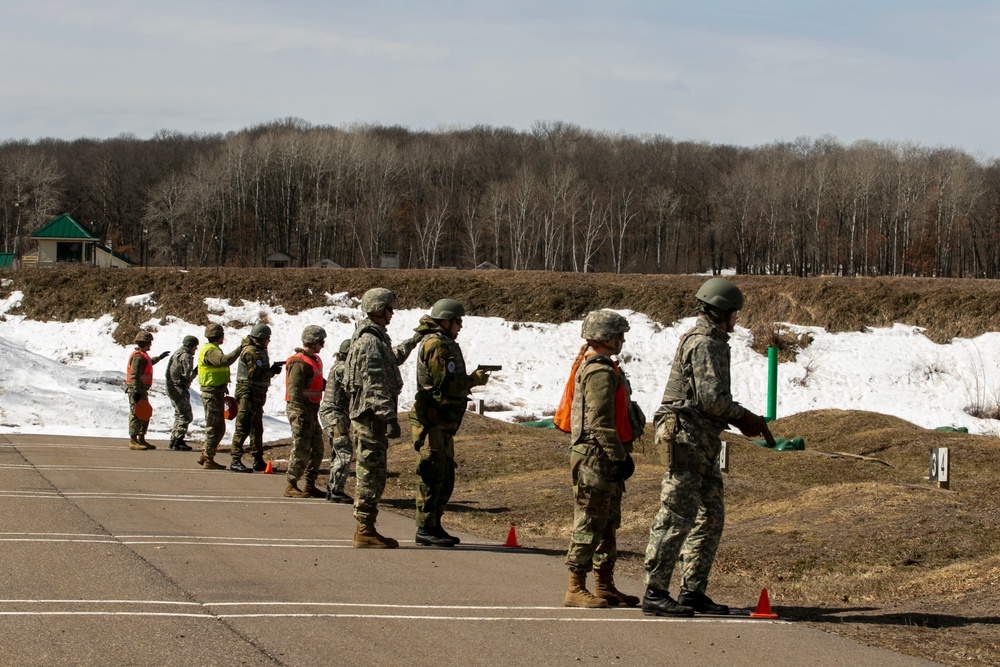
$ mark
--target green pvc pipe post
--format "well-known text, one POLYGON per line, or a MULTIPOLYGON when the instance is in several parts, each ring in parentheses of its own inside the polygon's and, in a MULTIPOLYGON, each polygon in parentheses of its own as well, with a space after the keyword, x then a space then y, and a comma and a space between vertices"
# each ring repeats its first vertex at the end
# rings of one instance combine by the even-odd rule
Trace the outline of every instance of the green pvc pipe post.
POLYGON ((767 411, 764 419, 768 422, 776 420, 777 393, 778 350, 774 347, 768 347, 768 390, 767 411))

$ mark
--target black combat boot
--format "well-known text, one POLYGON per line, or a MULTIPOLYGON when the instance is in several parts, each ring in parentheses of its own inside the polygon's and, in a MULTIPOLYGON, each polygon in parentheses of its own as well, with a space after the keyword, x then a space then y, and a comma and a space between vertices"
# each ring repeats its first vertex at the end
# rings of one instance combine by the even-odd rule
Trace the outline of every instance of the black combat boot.
POLYGON ((462 541, 457 537, 450 534, 443 528, 444 527, 439 525, 433 529, 438 536, 447 539, 452 540, 456 546, 462 541))
POLYGON ((252 468, 245 466, 242 462, 241 458, 234 456, 229 467, 230 471, 245 473, 251 473, 253 472, 252 468))
POLYGON ((694 611, 691 607, 679 605, 676 601, 673 600, 667 591, 648 587, 642 601, 642 610, 645 615, 654 616, 666 616, 689 617, 694 616, 694 611))
POLYGON ((694 612, 702 614, 723 615, 729 614, 729 607, 725 605, 715 603, 704 593, 690 592, 682 588, 678 598, 678 604, 683 606, 692 608, 694 612))
POLYGON ((353 504, 353 499, 348 495, 342 491, 336 491, 328 486, 326 493, 326 498, 329 502, 341 504, 353 504))
POLYGON ((172 437, 170 440, 169 445, 169 449, 172 450, 176 450, 178 449, 177 445, 178 441, 178 438, 172 437))
POLYGON ((264 460, 262 455, 258 454, 253 454, 253 460, 252 469, 256 472, 263 472, 266 468, 266 464, 264 460))
POLYGON ((437 533, 435 527, 418 527, 415 538, 416 544, 422 546, 455 547, 455 542, 451 539, 444 537, 437 533))
POLYGON ((181 437, 176 439, 176 445, 175 449, 179 451, 192 451, 191 447, 187 445, 183 437, 181 437))

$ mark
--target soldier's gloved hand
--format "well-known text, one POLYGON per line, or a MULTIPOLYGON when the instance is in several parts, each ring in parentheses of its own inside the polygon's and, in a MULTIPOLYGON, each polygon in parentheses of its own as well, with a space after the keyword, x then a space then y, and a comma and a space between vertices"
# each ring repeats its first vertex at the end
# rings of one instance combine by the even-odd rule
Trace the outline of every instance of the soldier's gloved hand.
POLYGON ((612 481, 619 482, 625 481, 633 475, 635 468, 634 462, 630 454, 628 452, 625 460, 612 462, 613 468, 612 481))
POLYGON ((386 434, 388 438, 399 438, 401 434, 401 429, 397 417, 393 417, 387 421, 386 434))
POLYGON ((733 422, 744 436, 750 437, 759 436, 767 428, 766 423, 762 417, 747 410, 744 415, 739 419, 733 422))
POLYGON ((277 375, 281 373, 282 368, 283 364, 280 362, 275 362, 271 364, 270 370, 272 375, 277 375))
POLYGON ((486 384, 490 378, 490 376, 488 372, 482 369, 478 369, 472 373, 473 382, 473 386, 481 386, 486 384))
POLYGON ((157 361, 163 360, 164 358, 168 357, 170 353, 169 351, 165 351, 156 357, 157 361))

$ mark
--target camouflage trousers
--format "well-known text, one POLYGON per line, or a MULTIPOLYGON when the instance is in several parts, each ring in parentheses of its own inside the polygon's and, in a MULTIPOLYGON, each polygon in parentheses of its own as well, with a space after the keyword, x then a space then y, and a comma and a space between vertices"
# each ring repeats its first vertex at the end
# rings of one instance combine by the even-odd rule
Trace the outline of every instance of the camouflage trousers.
POLYGON ((203 389, 201 393, 205 416, 205 439, 203 452, 206 457, 212 459, 215 455, 219 444, 225 434, 226 429, 224 416, 225 400, 226 392, 224 387, 207 390, 203 389))
POLYGON ((133 392, 129 391, 128 394, 130 406, 129 425, 129 437, 133 440, 140 436, 144 437, 148 429, 149 420, 140 420, 135 414, 136 405, 138 401, 148 397, 144 395, 138 396, 133 392))
POLYGON ((359 524, 374 525, 378 512, 378 505, 385 488, 387 476, 387 459, 388 439, 386 435, 386 421, 370 414, 366 413, 351 421, 350 435, 355 448, 357 481, 354 508, 354 515, 359 524))
POLYGON ((174 390, 168 388, 167 393, 173 406, 175 415, 171 435, 172 439, 183 439, 187 434, 188 429, 193 419, 193 413, 191 405, 190 393, 186 388, 183 392, 174 390))
POLYGON ((418 444, 418 457, 414 468, 417 478, 416 507, 416 525, 421 528, 441 526, 441 518, 453 492, 455 479, 454 436, 438 427, 423 430, 422 439, 418 444))
POLYGON ((571 539, 565 560, 566 565, 572 572, 585 572, 603 567, 613 567, 617 559, 616 533, 621 524, 621 502, 625 483, 612 481, 612 464, 595 445, 579 444, 570 449, 570 458, 575 506, 571 539))
POLYGON ((653 521, 645 556, 646 585, 664 591, 668 589, 676 562, 680 559, 681 588, 690 592, 704 593, 708 585, 708 579, 720 541, 725 519, 723 480, 718 472, 708 475, 687 471, 668 472, 663 477, 661 489, 661 506, 653 521))
POLYGON ((322 460, 324 449, 324 444, 322 432, 318 417, 318 403, 315 408, 296 409, 288 406, 287 413, 292 432, 293 442, 289 457, 288 467, 286 473, 286 480, 293 483, 304 477, 307 482, 315 483, 322 460))
POLYGON ((233 457, 240 457, 244 452, 243 444, 249 436, 249 452, 255 456, 263 456, 263 411, 267 396, 266 391, 248 391, 246 392, 238 392, 238 411, 235 419, 233 439, 231 449, 233 457))
POLYGON ((337 419, 333 426, 325 431, 331 445, 331 462, 328 489, 334 492, 342 493, 349 475, 350 465, 353 460, 353 450, 349 435, 350 420, 345 416, 337 419))

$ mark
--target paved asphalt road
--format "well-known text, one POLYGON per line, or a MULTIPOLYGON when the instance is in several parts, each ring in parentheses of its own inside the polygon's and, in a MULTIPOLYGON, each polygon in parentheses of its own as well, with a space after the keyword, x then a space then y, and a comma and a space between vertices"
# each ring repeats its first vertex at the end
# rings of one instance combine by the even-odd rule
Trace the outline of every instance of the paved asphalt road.
MULTIPOLYGON (((0 442, 0 665, 698 665, 836 665, 893 667, 933 664, 855 643, 837 636, 794 624, 738 618, 654 619, 635 609, 578 610, 559 607, 567 575, 559 557, 509 548, 464 535, 457 549, 416 548, 412 520, 383 511, 379 530, 402 541, 398 550, 356 550, 349 545, 354 525, 350 507, 318 500, 283 499, 284 476, 206 471, 195 465, 196 452, 129 451, 124 440, 5 435, 0 442)), ((627 591, 640 592, 641 582, 624 579, 618 583, 627 591)))

